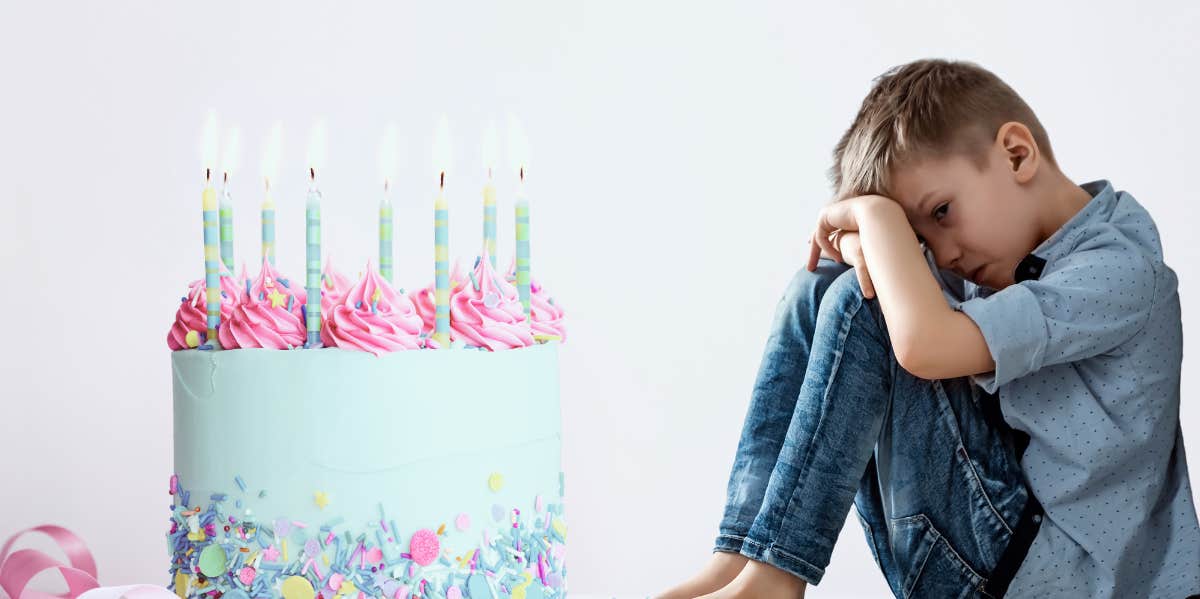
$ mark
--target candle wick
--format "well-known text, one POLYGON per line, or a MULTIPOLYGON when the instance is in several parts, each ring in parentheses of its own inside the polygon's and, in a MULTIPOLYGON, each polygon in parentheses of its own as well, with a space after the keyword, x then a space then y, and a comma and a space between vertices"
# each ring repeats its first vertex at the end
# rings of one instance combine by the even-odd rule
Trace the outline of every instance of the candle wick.
POLYGON ((521 181, 522 183, 524 179, 524 169, 522 165, 519 170, 519 177, 521 181))
POLYGON ((491 179, 493 175, 492 174, 492 167, 489 166, 487 170, 488 174, 488 178, 491 179))
POLYGON ((389 188, 389 182, 386 178, 383 183, 384 193, 388 192, 389 188))
POLYGON ((310 167, 310 180, 316 181, 315 180, 315 169, 314 167, 310 167))
POLYGON ((210 167, 205 169, 205 174, 206 182, 211 180, 211 171, 210 167))
POLYGON ((264 177, 264 180, 265 190, 269 192, 270 188, 270 181, 269 177, 264 177))
POLYGON ((227 185, 228 181, 228 171, 224 171, 226 172, 223 172, 223 184, 227 185))
POLYGON ((444 188, 444 171, 441 171, 440 174, 439 184, 439 188, 444 188))

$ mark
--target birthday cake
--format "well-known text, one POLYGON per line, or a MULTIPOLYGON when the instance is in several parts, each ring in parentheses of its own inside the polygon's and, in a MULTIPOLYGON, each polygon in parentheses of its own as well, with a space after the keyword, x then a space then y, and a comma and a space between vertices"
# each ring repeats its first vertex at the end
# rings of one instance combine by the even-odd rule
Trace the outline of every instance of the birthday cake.
POLYGON ((500 277, 485 252, 465 276, 457 268, 448 279, 449 344, 436 342, 438 290, 431 286, 411 294, 394 287, 370 265, 355 281, 326 264, 320 280, 320 346, 306 347, 308 291, 279 273, 266 258, 257 276, 235 276, 222 265, 218 295, 207 292, 205 278, 191 283, 167 336, 173 373, 175 474, 170 478, 171 510, 167 539, 172 589, 182 598, 228 599, 439 598, 550 598, 566 596, 564 492, 560 458, 558 351, 563 338, 562 312, 535 282, 525 310, 515 284, 516 272, 500 277), (220 297, 215 342, 209 337, 208 300, 220 297))

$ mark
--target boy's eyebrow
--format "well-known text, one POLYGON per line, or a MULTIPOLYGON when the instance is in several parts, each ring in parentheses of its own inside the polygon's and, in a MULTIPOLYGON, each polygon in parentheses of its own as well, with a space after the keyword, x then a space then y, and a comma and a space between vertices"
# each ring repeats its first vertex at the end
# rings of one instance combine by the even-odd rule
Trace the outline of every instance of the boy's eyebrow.
POLYGON ((916 210, 917 215, 921 215, 925 214, 924 206, 927 201, 933 196, 940 192, 940 190, 935 189, 927 192, 919 199, 917 203, 916 210))

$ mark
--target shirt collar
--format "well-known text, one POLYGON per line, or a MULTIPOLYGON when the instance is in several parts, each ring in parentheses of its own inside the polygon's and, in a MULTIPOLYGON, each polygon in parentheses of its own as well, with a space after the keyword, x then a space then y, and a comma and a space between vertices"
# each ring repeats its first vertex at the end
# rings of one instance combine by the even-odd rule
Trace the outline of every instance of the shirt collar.
POLYGON ((1111 183, 1106 178, 1079 185, 1093 197, 1064 224, 1032 252, 1019 262, 1014 272, 1014 281, 1018 283, 1024 280, 1035 279, 1040 277, 1047 263, 1056 259, 1070 250, 1075 245, 1070 242, 1091 223, 1107 221, 1113 210, 1117 199, 1111 183))

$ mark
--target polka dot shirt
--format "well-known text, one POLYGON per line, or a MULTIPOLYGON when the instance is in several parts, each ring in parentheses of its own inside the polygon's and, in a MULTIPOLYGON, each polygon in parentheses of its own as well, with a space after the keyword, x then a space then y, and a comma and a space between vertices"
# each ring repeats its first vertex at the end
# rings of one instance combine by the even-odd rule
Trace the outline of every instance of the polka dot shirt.
POLYGON ((977 322, 995 362, 995 371, 971 377, 983 390, 997 395, 1007 424, 1031 436, 1021 464, 1030 486, 1046 512, 1037 535, 1005 597, 1181 598, 1200 592, 1200 532, 1188 472, 1179 415, 1182 329, 1176 273, 1164 263, 1157 228, 1149 213, 1127 192, 1115 192, 1109 180, 1098 180, 1081 185, 1093 198, 1022 263, 1017 283, 997 292, 936 269, 930 251, 925 254, 950 304, 977 322))

